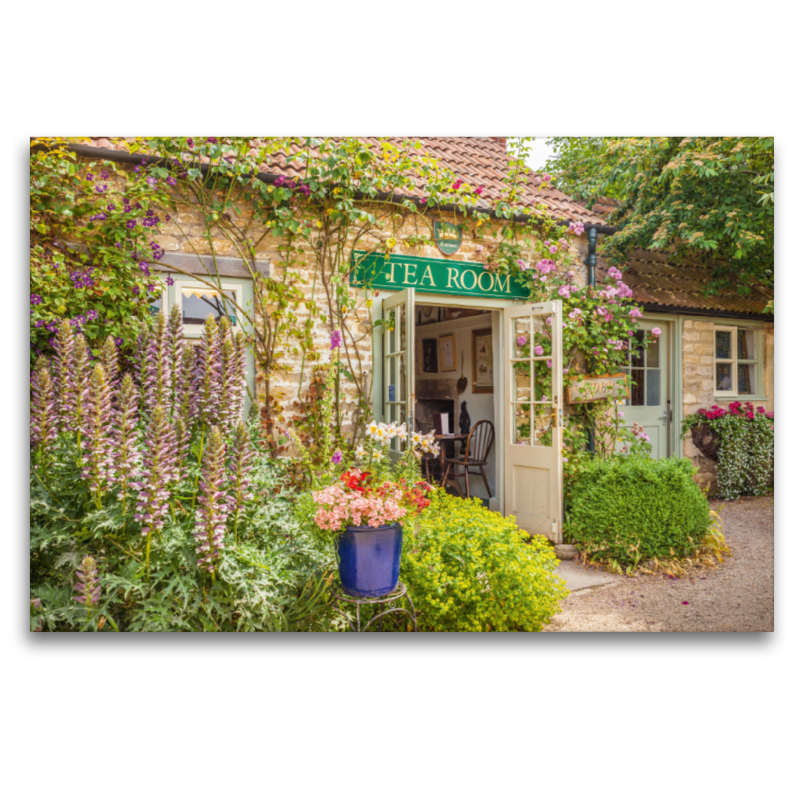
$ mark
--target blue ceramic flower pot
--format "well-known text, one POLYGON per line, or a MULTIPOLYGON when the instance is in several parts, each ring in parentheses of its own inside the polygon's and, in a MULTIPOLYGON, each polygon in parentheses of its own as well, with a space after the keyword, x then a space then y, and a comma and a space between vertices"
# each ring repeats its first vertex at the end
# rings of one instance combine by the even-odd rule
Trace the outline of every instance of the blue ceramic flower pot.
POLYGON ((339 559, 339 574, 344 591, 351 596, 362 597, 378 597, 389 593, 395 589, 398 584, 403 532, 401 524, 375 528, 364 526, 347 528, 339 537, 337 547, 339 559))

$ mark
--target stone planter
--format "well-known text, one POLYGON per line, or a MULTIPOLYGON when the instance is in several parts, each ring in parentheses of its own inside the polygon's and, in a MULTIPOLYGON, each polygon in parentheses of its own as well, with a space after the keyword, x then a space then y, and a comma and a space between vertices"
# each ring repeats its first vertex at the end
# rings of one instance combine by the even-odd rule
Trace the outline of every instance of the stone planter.
POLYGON ((712 429, 707 422, 691 428, 691 435, 693 443, 704 456, 714 461, 718 461, 718 454, 721 444, 721 440, 717 432, 712 429))

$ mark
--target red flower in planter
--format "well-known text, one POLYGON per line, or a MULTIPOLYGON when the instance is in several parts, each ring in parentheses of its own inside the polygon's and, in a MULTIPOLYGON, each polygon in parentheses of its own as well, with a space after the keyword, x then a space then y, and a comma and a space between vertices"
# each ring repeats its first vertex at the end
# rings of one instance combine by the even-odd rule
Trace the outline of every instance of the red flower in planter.
POLYGON ((358 470, 351 470, 344 472, 341 476, 341 480, 344 482, 348 489, 363 493, 369 491, 367 486, 363 485, 368 481, 370 474, 369 472, 362 472, 358 470))

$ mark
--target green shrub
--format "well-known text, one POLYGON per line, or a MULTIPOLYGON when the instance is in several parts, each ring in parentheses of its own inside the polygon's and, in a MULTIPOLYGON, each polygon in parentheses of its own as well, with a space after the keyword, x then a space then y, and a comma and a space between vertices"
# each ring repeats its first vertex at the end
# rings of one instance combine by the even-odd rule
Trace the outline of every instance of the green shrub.
POLYGON ((516 526, 513 519, 485 509, 479 499, 463 500, 438 491, 433 494, 431 507, 421 516, 416 531, 406 528, 400 578, 409 590, 419 615, 419 630, 450 631, 538 631, 560 609, 559 601, 568 595, 565 583, 554 571, 557 562, 552 548, 544 537, 530 537, 516 526))
POLYGON ((640 561, 652 558, 682 558, 695 552, 700 546, 710 523, 709 507, 705 495, 692 479, 695 470, 688 459, 673 458, 654 460, 645 456, 631 456, 612 459, 594 459, 573 488, 571 505, 568 517, 567 533, 582 551, 594 559, 610 559, 622 566, 636 566, 640 561))

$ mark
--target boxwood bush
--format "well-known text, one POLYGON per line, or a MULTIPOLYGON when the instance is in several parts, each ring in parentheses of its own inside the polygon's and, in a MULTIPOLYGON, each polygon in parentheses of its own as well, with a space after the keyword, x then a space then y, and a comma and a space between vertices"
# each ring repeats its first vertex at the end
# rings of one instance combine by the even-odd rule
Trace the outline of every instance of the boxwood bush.
POLYGON ((544 537, 531 537, 517 527, 513 520, 486 509, 478 499, 465 500, 451 496, 440 490, 433 494, 431 507, 421 517, 415 531, 408 527, 404 530, 404 550, 401 565, 401 580, 408 587, 419 615, 418 624, 420 630, 437 631, 538 631, 560 609, 559 601, 568 595, 566 584, 554 571, 557 562, 553 549, 544 537))
POLYGON ((582 552, 595 559, 610 559, 622 566, 634 566, 650 558, 682 558, 691 554, 700 546, 711 521, 707 499, 692 479, 695 470, 687 458, 673 458, 654 460, 645 455, 593 460, 573 487, 571 503, 567 519, 567 533, 582 552))

